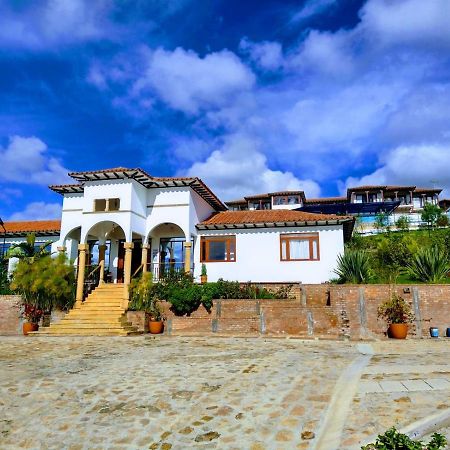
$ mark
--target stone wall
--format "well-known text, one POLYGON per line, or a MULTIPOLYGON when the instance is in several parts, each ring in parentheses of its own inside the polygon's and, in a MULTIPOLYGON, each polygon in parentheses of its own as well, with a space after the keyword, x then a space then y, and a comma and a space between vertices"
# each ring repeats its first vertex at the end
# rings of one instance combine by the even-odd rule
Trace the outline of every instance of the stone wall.
POLYGON ((16 335, 21 333, 21 321, 19 317, 19 308, 17 305, 21 298, 20 296, 16 295, 0 295, 0 335, 16 335))

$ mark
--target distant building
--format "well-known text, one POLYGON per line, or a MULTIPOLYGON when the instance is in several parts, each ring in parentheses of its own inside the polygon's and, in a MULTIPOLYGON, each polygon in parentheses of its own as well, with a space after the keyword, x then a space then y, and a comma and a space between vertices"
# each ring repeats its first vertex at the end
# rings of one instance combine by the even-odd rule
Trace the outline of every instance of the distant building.
POLYGON ((347 189, 347 195, 342 197, 306 198, 304 191, 289 191, 263 194, 244 197, 243 199, 225 202, 230 210, 291 209, 305 212, 326 214, 349 215, 357 216, 359 232, 370 233, 375 231, 375 218, 377 214, 384 213, 388 215, 390 225, 394 225, 400 216, 407 216, 412 228, 422 225, 421 213, 425 204, 429 203, 439 205, 448 211, 450 207, 450 200, 439 201, 439 195, 443 189, 429 188, 421 188, 413 186, 372 185, 374 186, 360 186, 347 189))

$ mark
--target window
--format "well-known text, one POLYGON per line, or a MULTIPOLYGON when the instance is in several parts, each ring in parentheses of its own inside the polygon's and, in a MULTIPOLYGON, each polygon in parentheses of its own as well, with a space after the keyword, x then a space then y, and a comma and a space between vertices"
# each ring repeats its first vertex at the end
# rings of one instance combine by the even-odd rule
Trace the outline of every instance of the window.
POLYGON ((95 199, 94 202, 94 212, 98 212, 117 211, 120 209, 120 199, 118 198, 114 198, 112 199, 95 199))
POLYGON ((354 203, 363 203, 363 195, 359 194, 356 194, 354 198, 354 203))
POLYGON ((119 198, 115 198, 113 199, 109 199, 109 205, 108 210, 111 211, 118 211, 120 208, 120 200, 119 198))
POLYGON ((273 204, 276 205, 294 205, 301 204, 301 199, 299 195, 288 195, 286 196, 274 196, 273 199, 273 204))
POLYGON ((284 235, 280 235, 280 255, 281 261, 301 261, 318 260, 320 259, 319 248, 319 237, 318 233, 312 233, 310 234, 284 235))
POLYGON ((201 237, 201 262, 232 262, 236 261, 236 236, 222 236, 218 237, 201 237))
POLYGON ((95 200, 94 201, 94 211, 97 212, 101 212, 106 211, 106 199, 97 199, 95 200))

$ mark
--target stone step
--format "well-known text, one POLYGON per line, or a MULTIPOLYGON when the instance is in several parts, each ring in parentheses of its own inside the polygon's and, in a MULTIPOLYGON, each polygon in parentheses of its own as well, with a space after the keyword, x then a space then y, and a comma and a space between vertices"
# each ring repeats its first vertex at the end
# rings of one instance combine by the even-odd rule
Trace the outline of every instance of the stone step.
POLYGON ((97 330, 99 331, 91 330, 57 330, 53 331, 47 330, 43 331, 38 331, 29 333, 29 335, 34 336, 69 336, 67 335, 76 336, 126 336, 135 335, 140 333, 136 331, 128 331, 124 330, 118 331, 109 331, 97 330))
POLYGON ((123 325, 119 323, 105 323, 97 322, 87 323, 81 322, 77 323, 77 322, 73 323, 69 322, 60 322, 50 326, 49 329, 108 329, 112 329, 110 330, 119 329, 132 329, 131 325, 123 325))

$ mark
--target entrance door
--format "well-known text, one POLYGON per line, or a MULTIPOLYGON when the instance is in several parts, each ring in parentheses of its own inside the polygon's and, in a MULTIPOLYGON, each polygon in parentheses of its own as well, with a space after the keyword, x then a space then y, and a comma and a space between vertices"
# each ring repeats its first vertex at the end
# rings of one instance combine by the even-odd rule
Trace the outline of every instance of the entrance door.
MULTIPOLYGON (((124 283, 124 268, 125 250, 124 246, 125 240, 119 240, 118 255, 117 278, 117 283, 124 283)), ((141 264, 141 241, 134 241, 134 246, 132 251, 131 272, 132 276, 141 264)))

